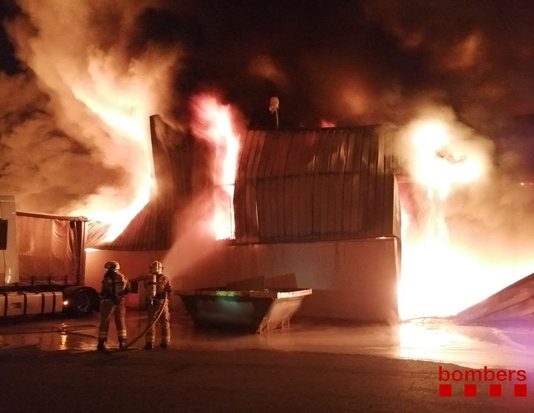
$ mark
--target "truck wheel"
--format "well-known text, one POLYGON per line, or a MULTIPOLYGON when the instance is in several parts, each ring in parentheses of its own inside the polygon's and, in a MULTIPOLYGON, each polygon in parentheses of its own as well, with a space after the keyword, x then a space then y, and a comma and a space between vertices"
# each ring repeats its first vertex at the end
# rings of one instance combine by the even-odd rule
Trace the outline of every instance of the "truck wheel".
POLYGON ((79 288, 69 291, 65 290, 65 295, 69 302, 66 310, 68 314, 76 316, 81 316, 89 314, 96 308, 97 296, 96 292, 91 289, 87 288, 79 288))

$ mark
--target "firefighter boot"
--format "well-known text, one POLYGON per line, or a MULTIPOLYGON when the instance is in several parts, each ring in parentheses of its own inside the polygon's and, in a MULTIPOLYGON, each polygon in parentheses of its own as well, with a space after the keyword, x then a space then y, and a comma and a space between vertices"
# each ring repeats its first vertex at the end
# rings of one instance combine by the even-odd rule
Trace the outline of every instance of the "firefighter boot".
POLYGON ((119 349, 121 349, 125 348, 126 344, 126 339, 120 339, 119 342, 119 349))
POLYGON ((154 347, 153 343, 149 342, 146 342, 144 349, 147 350, 152 350, 154 347))
POLYGON ((97 351, 107 351, 107 349, 105 345, 105 340, 98 340, 97 349, 97 351))
POLYGON ((161 348, 163 349, 167 349, 168 347, 168 343, 166 342, 162 342, 160 345, 161 348))

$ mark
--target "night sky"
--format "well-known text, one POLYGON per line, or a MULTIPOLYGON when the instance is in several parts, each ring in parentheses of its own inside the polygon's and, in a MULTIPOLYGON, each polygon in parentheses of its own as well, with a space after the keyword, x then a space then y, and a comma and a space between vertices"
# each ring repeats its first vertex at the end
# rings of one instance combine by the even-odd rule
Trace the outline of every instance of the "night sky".
MULTIPOLYGON (((17 60, 15 56, 15 51, 13 45, 10 40, 8 35, 2 26, 0 29, 0 69, 8 74, 13 74, 22 70, 22 68, 17 60)), ((11 2, 0 2, 0 15, 2 19, 11 18, 18 12, 18 8, 11 2)))
MULTIPOLYGON (((69 1, 69 12, 60 12, 66 3, 59 0, 39 1, 39 10, 26 0, 7 0, 0 7, 5 29, 0 34, 1 59, 0 92, 5 101, 0 106, 0 147, 6 147, 5 134, 36 116, 48 116, 46 127, 40 126, 41 135, 68 140, 68 148, 60 145, 66 153, 75 153, 88 168, 96 162, 99 145, 78 137, 60 118, 56 95, 61 94, 50 80, 43 77, 44 66, 58 67, 75 54, 77 65, 85 58, 84 52, 120 55, 123 63, 150 58, 153 49, 180 56, 173 67, 171 86, 160 91, 166 98, 168 112, 180 123, 187 124, 190 97, 202 91, 216 91, 223 100, 236 106, 251 127, 272 127, 273 119, 268 110, 269 97, 276 95, 280 98, 280 118, 282 127, 318 127, 323 120, 341 126, 392 122, 399 125, 408 122, 420 108, 426 105, 439 105, 451 109, 462 122, 489 136, 509 131, 512 119, 531 127, 534 110, 534 2, 529 0, 443 0, 307 1, 128 1, 69 1), (32 36, 46 40, 46 28, 54 24, 55 15, 64 37, 79 41, 82 25, 88 40, 78 46, 57 44, 57 49, 64 48, 64 55, 43 65, 33 57, 39 53, 30 47, 32 36), (11 101, 15 91, 22 91, 27 100, 20 104, 11 101)), ((0 182, 7 180, 14 192, 34 193, 23 201, 33 208, 38 192, 25 184, 23 175, 13 173, 13 162, 0 161, 0 182)), ((87 184, 86 195, 98 188, 121 180, 121 172, 102 164, 94 174, 104 178, 95 185, 87 184)), ((58 182, 63 196, 47 208, 51 211, 76 199, 75 191, 58 182)), ((48 186, 49 195, 56 192, 53 173, 49 171, 48 186)), ((32 168, 40 169, 43 159, 34 159, 32 168)))
POLYGON ((304 2, 250 1, 233 2, 193 1, 180 7, 148 9, 139 18, 139 37, 131 42, 142 50, 148 40, 183 47, 186 55, 183 69, 175 82, 183 95, 209 86, 221 90, 226 98, 239 106, 252 124, 265 121, 266 100, 273 94, 280 96, 281 118, 291 126, 317 126, 321 119, 329 119, 337 124, 374 123, 387 121, 404 122, 412 115, 417 106, 430 101, 450 106, 469 123, 481 126, 496 115, 522 115, 534 112, 534 56, 533 37, 534 3, 530 1, 380 1, 343 1, 304 2))

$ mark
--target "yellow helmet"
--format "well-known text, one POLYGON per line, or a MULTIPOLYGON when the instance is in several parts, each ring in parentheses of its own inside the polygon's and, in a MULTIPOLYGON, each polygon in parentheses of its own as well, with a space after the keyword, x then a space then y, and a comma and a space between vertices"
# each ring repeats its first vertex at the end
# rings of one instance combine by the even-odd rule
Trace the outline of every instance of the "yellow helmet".
POLYGON ((161 262, 157 260, 156 260, 151 263, 149 268, 151 273, 162 273, 163 269, 163 266, 161 262))
POLYGON ((115 261, 109 261, 105 263, 104 268, 111 271, 115 271, 120 269, 120 265, 119 262, 115 261))

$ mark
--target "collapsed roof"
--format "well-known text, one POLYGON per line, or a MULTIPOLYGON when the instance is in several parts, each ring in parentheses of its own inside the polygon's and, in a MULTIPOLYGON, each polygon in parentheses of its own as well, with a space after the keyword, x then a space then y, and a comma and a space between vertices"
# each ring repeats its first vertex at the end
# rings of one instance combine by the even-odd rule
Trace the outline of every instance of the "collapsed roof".
POLYGON ((482 301, 459 313, 456 317, 458 321, 466 323, 479 322, 490 322, 512 320, 534 320, 534 274, 530 274, 522 279, 510 285, 482 301))

